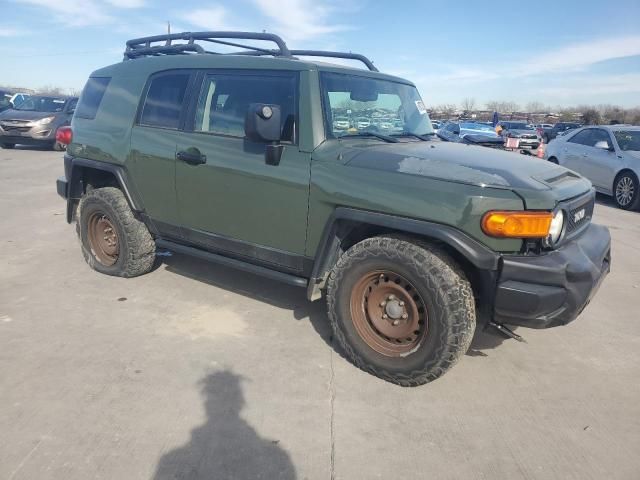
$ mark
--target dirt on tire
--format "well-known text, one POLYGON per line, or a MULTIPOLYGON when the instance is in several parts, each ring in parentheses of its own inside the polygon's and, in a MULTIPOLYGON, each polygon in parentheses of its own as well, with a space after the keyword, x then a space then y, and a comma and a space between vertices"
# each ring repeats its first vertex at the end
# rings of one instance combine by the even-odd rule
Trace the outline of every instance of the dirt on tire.
POLYGON ((327 302, 328 314, 334 335, 347 357, 358 367, 387 381, 403 386, 415 386, 425 384, 438 378, 451 368, 468 349, 474 334, 476 322, 475 303, 472 289, 462 270, 445 251, 427 243, 407 238, 382 236, 366 239, 356 244, 342 255, 330 273, 327 284, 327 302), (357 333, 351 318, 349 299, 349 291, 361 274, 376 268, 390 268, 409 280, 426 300, 429 320, 428 331, 424 341, 411 354, 395 357, 382 355, 370 347, 357 333))
POLYGON ((83 255, 87 263, 95 270, 105 274, 123 277, 135 277, 148 272, 152 269, 155 259, 155 243, 149 231, 142 221, 136 219, 122 191, 115 187, 103 187, 88 191, 82 198, 78 206, 77 223, 77 231, 80 241, 83 255), (97 212, 103 214, 108 217, 115 228, 119 249, 118 257, 113 265, 103 265, 92 251, 88 237, 87 227, 88 219, 97 212))

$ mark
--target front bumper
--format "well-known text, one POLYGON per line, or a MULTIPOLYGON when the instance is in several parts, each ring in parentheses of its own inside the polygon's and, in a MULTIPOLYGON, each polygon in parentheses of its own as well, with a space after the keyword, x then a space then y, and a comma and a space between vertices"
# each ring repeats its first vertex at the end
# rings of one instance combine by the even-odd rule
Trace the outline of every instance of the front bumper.
POLYGON ((556 250, 542 255, 520 256, 504 256, 498 283, 494 306, 494 320, 499 323, 535 328, 545 328, 567 324, 577 317, 593 297, 603 280, 610 271, 611 253, 611 242, 608 228, 592 223, 579 237, 556 250))
POLYGON ((47 126, 46 128, 40 127, 35 127, 29 130, 23 132, 11 131, 0 131, 0 143, 12 144, 35 145, 42 145, 54 143, 55 141, 56 128, 47 126))

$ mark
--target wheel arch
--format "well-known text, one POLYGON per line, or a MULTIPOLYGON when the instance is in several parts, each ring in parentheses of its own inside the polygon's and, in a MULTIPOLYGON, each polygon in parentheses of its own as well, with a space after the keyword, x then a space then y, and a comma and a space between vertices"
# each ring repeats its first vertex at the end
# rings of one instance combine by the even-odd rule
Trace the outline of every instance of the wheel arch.
POLYGON ((495 287, 495 273, 499 267, 500 255, 480 243, 454 227, 415 219, 348 208, 338 207, 333 213, 325 226, 322 237, 317 249, 312 272, 308 286, 307 295, 310 300, 318 300, 329 272, 342 253, 358 242, 371 237, 386 234, 402 234, 438 245, 457 261, 468 277, 479 297, 491 298, 490 292, 485 289, 495 287))
POLYGON ((109 186, 117 187, 121 190, 134 214, 141 214, 144 210, 139 199, 135 194, 125 168, 119 165, 65 155, 65 174, 69 182, 67 194, 67 222, 71 223, 75 218, 76 205, 88 189, 109 186))

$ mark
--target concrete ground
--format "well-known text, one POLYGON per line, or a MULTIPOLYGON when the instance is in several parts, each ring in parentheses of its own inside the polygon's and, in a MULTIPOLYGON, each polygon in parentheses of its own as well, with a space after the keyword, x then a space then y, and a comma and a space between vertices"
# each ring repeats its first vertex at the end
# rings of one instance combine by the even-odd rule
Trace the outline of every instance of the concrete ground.
POLYGON ((609 226, 614 240, 613 271, 588 309, 571 325, 544 331, 519 330, 529 343, 524 344, 479 332, 468 354, 444 377, 424 387, 403 389, 363 373, 342 358, 331 343, 323 302, 308 303, 302 290, 182 256, 163 257, 163 263, 149 275, 127 280, 97 274, 83 262, 74 228, 64 221, 65 204, 55 192, 55 178, 62 174, 62 154, 28 149, 0 150, 0 479, 61 479, 326 479, 640 479, 640 213, 621 212, 601 197, 594 219, 609 226))

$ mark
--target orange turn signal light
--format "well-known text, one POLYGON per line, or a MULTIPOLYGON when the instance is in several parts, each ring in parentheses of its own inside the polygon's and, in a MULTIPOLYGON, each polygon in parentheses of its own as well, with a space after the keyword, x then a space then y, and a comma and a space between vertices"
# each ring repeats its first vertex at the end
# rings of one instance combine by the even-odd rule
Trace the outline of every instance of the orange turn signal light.
POLYGON ((490 211, 483 216, 482 223, 482 230, 488 235, 494 237, 519 238, 545 238, 548 236, 552 220, 552 212, 498 211, 490 211))

